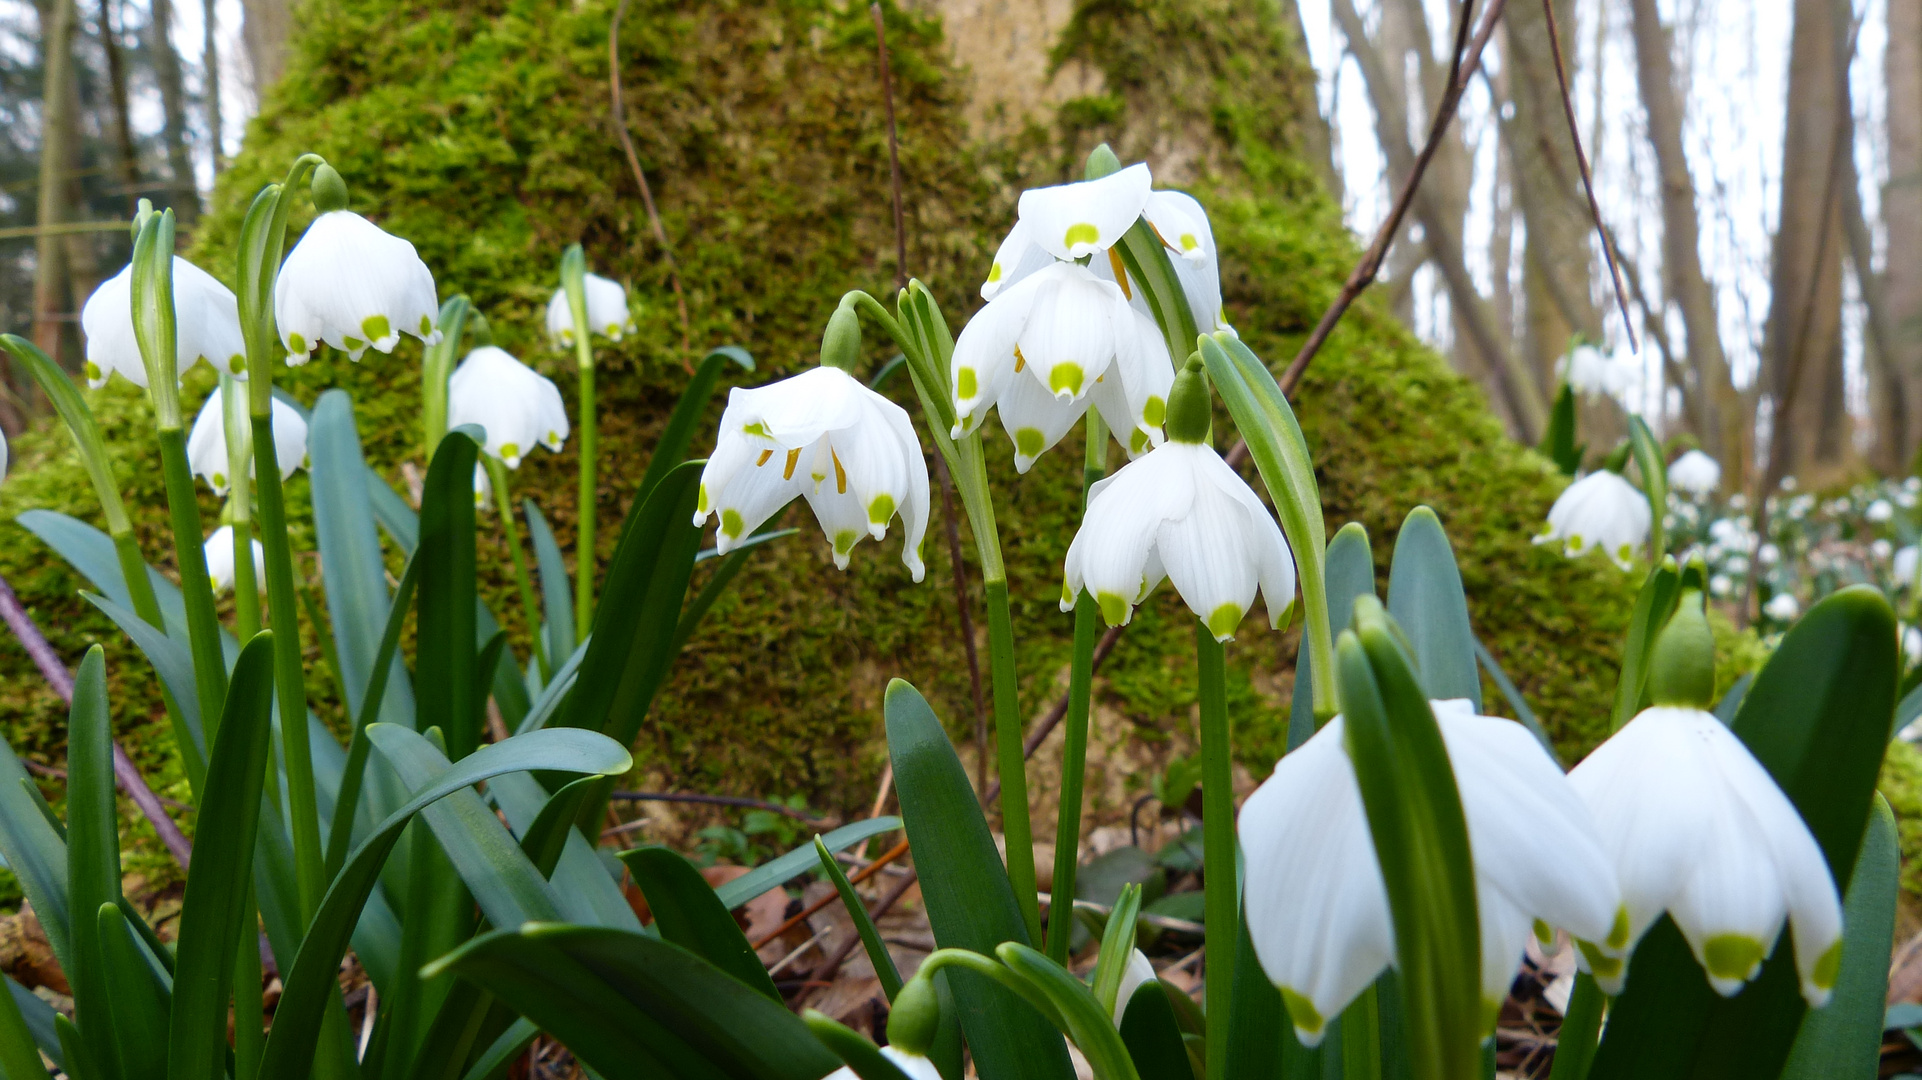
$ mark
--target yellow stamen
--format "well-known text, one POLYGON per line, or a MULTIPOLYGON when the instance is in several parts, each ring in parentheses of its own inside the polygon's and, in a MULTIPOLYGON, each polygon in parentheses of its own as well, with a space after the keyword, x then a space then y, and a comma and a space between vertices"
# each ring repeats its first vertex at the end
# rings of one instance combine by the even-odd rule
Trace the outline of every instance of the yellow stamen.
POLYGON ((783 476, 784 480, 791 480, 799 458, 801 450, 797 448, 789 451, 786 459, 783 476))
POLYGON ((1014 347, 1014 355, 1016 363, 1015 370, 1018 373, 1024 370, 1026 361, 1018 346, 1014 347))
POLYGON ((831 448, 830 455, 834 466, 837 483, 837 493, 843 494, 847 493, 847 478, 846 473, 836 453, 831 448))
POLYGON ((1108 250, 1109 260, 1117 283, 1126 298, 1132 300, 1132 295, 1125 267, 1117 249, 1111 246, 1108 250))
POLYGON ((756 464, 757 467, 764 466, 770 459, 773 451, 764 449, 758 456, 756 464))

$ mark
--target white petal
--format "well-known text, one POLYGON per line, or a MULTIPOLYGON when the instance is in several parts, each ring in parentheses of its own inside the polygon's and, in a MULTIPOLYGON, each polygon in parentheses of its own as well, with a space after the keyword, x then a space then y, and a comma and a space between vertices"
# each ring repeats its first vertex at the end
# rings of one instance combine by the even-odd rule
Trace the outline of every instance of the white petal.
POLYGON ((1216 454, 1196 455, 1197 477, 1210 482, 1241 505, 1247 517, 1249 535, 1262 597, 1266 604, 1272 626, 1279 628, 1291 609, 1297 591, 1293 553, 1272 513, 1242 478, 1216 454))
POLYGON ((432 276, 410 242, 387 233, 352 211, 338 210, 318 216, 283 264, 275 289, 275 315, 292 363, 304 362, 321 340, 357 359, 367 347, 391 353, 404 331, 430 343, 439 340, 437 296, 432 276))
POLYGON ((1007 289, 970 319, 957 339, 951 359, 950 387, 956 407, 957 425, 951 434, 956 439, 978 428, 990 408, 1001 398, 1013 377, 1016 364, 1015 347, 1041 282, 1032 276, 1016 286, 1007 289))
POLYGON ((1759 972, 1781 929, 1787 912, 1776 869, 1756 818, 1725 787, 1709 805, 1713 809, 1696 826, 1702 830, 1702 845, 1696 862, 1691 866, 1681 893, 1670 905, 1670 914, 1706 970, 1711 985, 1724 996, 1731 996, 1759 972))
POLYGON ((1166 343, 1153 320, 1132 306, 1127 306, 1126 313, 1116 312, 1116 353, 1113 365, 1091 391, 1112 432, 1132 457, 1164 442, 1162 424, 1174 374, 1166 343))
POLYGON ((1163 520, 1186 514, 1194 496, 1191 470, 1176 456, 1164 455, 1165 447, 1128 464, 1090 488, 1088 508, 1066 555, 1064 571, 1064 602, 1086 589, 1101 605, 1104 618, 1111 626, 1127 623, 1133 607, 1160 578, 1161 563, 1151 558, 1163 520))
POLYGON ((1173 260, 1175 272, 1183 288, 1200 334, 1228 328, 1222 305, 1216 245, 1206 212, 1192 197, 1178 191, 1155 191, 1150 194, 1144 212, 1159 237, 1178 257, 1173 260))
MULTIPOLYGON (((245 379, 244 341, 241 335, 234 296, 222 283, 185 259, 175 255, 173 263, 177 374, 181 375, 203 359, 222 372, 245 379)), ((133 327, 131 264, 95 288, 81 310, 81 326, 86 342, 85 377, 92 388, 100 388, 115 371, 142 389, 149 383, 133 327)))
POLYGON ((1053 264, 1055 258, 1031 240, 1027 227, 1019 219, 996 252, 988 274, 980 288, 980 294, 984 300, 993 300, 1001 293, 1033 273, 1053 264))
POLYGON ((1118 287, 1073 264, 1058 264, 1033 276, 1042 282, 1016 343, 1031 379, 1057 397, 1081 399, 1115 360, 1117 321, 1130 328, 1134 323, 1118 287))
POLYGON ((902 1050, 890 1045, 879 1048, 880 1052, 901 1070, 909 1080, 941 1080, 940 1073, 932 1061, 927 1057, 902 1050))
MULTIPOLYGON (((1167 443, 1153 455, 1176 457, 1187 467, 1187 481, 1195 490, 1188 513, 1162 522, 1156 547, 1171 582, 1191 609, 1221 641, 1228 640, 1255 599, 1262 550, 1268 538, 1260 532, 1243 505, 1219 486, 1217 478, 1206 471, 1208 459, 1220 460, 1212 448, 1195 444, 1167 443)), ((1276 528, 1264 511, 1261 520, 1268 530, 1276 528)))
POLYGON ((624 331, 631 328, 626 291, 618 282, 588 272, 583 279, 583 289, 588 322, 592 332, 601 334, 613 341, 620 341, 624 331))
MULTIPOLYGON (((214 591, 220 593, 232 588, 236 579, 235 538, 232 526, 224 524, 208 537, 203 546, 203 554, 214 591)), ((264 589, 264 549, 258 539, 251 540, 253 563, 257 589, 264 589)))
POLYGON ((1019 198, 1018 211, 1021 221, 1028 226, 1032 240, 1058 259, 1077 259, 1114 245, 1142 213, 1153 181, 1146 164, 1136 164, 1100 179, 1027 190, 1019 198))
POLYGON ((909 570, 913 581, 921 582, 926 574, 921 549, 925 538, 930 506, 930 489, 926 466, 926 458, 909 416, 904 409, 894 408, 884 412, 899 444, 899 450, 907 464, 906 472, 908 484, 903 498, 898 496, 898 513, 906 528, 903 543, 902 560, 909 570))
POLYGON ((1015 446, 1014 463, 1018 473, 1025 473, 1039 456, 1055 445, 1067 434, 1086 411, 1090 403, 1088 399, 1062 399, 1051 395, 1034 380, 1018 374, 1009 383, 996 405, 1001 424, 1015 446))
POLYGON ((800 474, 786 475, 786 455, 752 449, 741 440, 723 440, 726 456, 719 447, 704 469, 701 484, 701 507, 695 522, 701 524, 709 513, 718 514, 717 549, 724 555, 801 492, 800 474))
POLYGON ((1157 976, 1152 964, 1138 948, 1130 951, 1118 989, 1113 1016, 1116 1027, 1120 1027, 1128 1006, 1137 990, 1146 983, 1156 981, 1157 976))
POLYGON ((553 383, 498 347, 484 346, 473 350, 450 377, 448 389, 448 420, 450 427, 473 423, 486 432, 485 450, 512 469, 538 444, 556 447, 568 432, 564 409, 559 408, 559 392, 553 383))
POLYGON ((557 349, 571 345, 574 338, 574 327, 572 315, 565 288, 557 288, 546 307, 545 322, 551 345, 557 349))
POLYGON ((1557 498, 1548 515, 1548 531, 1536 538, 1536 542, 1562 541, 1569 556, 1581 555, 1592 547, 1600 547, 1609 558, 1625 569, 1630 565, 1634 552, 1647 538, 1652 520, 1647 498, 1617 473, 1602 469, 1573 483, 1557 498))
POLYGON ((223 396, 218 388, 203 403, 190 431, 187 444, 187 455, 192 474, 205 478, 216 495, 224 495, 231 485, 230 467, 225 436, 223 396))
POLYGON ((853 493, 840 493, 833 484, 814 485, 810 483, 802 483, 802 492, 831 546, 836 568, 845 570, 849 563, 851 551, 860 540, 870 535, 868 511, 853 493))

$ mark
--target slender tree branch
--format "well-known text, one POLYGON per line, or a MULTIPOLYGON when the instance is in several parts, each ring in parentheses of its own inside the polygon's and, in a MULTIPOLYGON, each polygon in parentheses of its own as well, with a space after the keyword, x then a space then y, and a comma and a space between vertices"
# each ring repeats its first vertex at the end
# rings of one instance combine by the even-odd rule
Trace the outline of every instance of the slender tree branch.
POLYGON ((613 126, 638 185, 652 232, 668 268, 671 285, 676 299, 682 333, 682 366, 692 375, 690 321, 677 263, 657 210, 648 181, 641 165, 626 123, 619 51, 619 28, 631 0, 620 0, 610 25, 609 44, 611 115, 613 126))

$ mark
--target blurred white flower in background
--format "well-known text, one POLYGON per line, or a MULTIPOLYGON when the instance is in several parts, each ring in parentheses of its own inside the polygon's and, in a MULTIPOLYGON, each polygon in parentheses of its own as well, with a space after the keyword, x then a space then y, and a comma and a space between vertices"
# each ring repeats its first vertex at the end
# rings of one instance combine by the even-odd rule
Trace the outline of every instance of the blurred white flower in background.
POLYGON ((1800 613, 1800 604, 1792 593, 1778 592, 1763 606, 1763 613, 1773 620, 1784 623, 1793 621, 1800 613))
POLYGON ((1619 397, 1629 392, 1639 381, 1638 372, 1630 365, 1616 362, 1594 346, 1582 345, 1574 349, 1563 363, 1563 377, 1576 392, 1588 398, 1619 397))
POLYGON ((517 468, 524 456, 538 444, 558 453, 571 430, 562 399, 555 384, 497 346, 483 346, 472 350, 450 378, 448 385, 448 423, 451 428, 471 423, 485 429, 485 449, 509 468, 517 468))
MULTIPOLYGON (((215 593, 225 592, 234 586, 236 575, 233 527, 224 524, 205 540, 203 552, 215 593)), ((253 564, 257 589, 265 590, 264 569, 265 558, 263 545, 255 538, 252 542, 253 564)))
POLYGON ((1722 470, 1720 464, 1700 449, 1690 449, 1669 465, 1667 472, 1668 483, 1672 488, 1698 499, 1711 495, 1720 485, 1722 470))
MULTIPOLYGON (((225 495, 231 486, 229 450, 226 438, 224 392, 218 387, 208 397, 196 418, 188 438, 187 453, 192 473, 205 479, 216 495, 225 495)), ((296 409, 276 397, 272 400, 270 413, 277 460, 283 482, 307 464, 308 425, 296 409)), ((254 477, 254 458, 249 455, 249 479, 254 477)))
POLYGON ((1869 504, 1864 511, 1864 516, 1870 523, 1882 523, 1890 521, 1894 515, 1894 507, 1887 499, 1879 498, 1869 504))
MULTIPOLYGON (((583 275, 583 290, 587 320, 591 333, 598 333, 617 343, 627 333, 635 332, 636 327, 631 317, 626 292, 620 283, 593 273, 583 275)), ((546 311, 546 328, 554 349, 572 345, 574 341, 574 320, 564 285, 553 294, 546 311)))
POLYGON ((1709 583, 1710 592, 1718 598, 1726 598, 1733 592, 1733 581, 1728 575, 1719 573, 1711 577, 1709 583))
POLYGON ((1872 554, 1876 559, 1885 561, 1890 558, 1894 550, 1893 544, 1885 539, 1878 538, 1871 543, 1870 548, 1872 554))
POLYGON ((1652 522, 1652 512, 1642 492, 1617 473, 1603 469, 1576 481, 1563 491, 1549 511, 1546 531, 1532 539, 1537 544, 1562 541, 1567 557, 1577 557, 1592 549, 1599 549, 1625 571, 1632 565, 1635 549, 1646 541, 1652 522))

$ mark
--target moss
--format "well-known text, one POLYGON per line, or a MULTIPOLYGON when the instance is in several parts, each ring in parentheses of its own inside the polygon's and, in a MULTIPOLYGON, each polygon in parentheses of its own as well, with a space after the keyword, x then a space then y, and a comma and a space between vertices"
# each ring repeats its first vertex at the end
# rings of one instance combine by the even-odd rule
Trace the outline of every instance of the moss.
MULTIPOLYGON (((285 80, 269 97, 194 244, 200 262, 225 277, 244 204, 304 149, 323 152, 347 178, 354 206, 416 244, 446 295, 465 291, 489 316, 499 342, 573 388, 539 330, 561 248, 582 239, 595 269, 628 282, 640 304, 638 334, 601 350, 602 521, 625 510, 683 376, 680 328, 666 272, 606 116, 608 1, 501 0, 464 4, 346 0, 307 6, 285 80)), ((1215 215, 1229 315, 1270 362, 1290 357, 1355 260, 1356 247, 1301 148, 1314 94, 1304 54, 1261 0, 1082 2, 1056 53, 1100 69, 1106 90, 998 143, 971 142, 938 22, 894 11, 888 28, 900 108, 911 271, 931 283, 958 328, 1020 187, 1077 174, 1080 154, 1102 137, 1199 195, 1215 215)), ((812 362, 822 323, 845 288, 886 289, 894 277, 884 124, 866 7, 811 0, 754 3, 635 0, 622 38, 629 121, 679 262, 696 346, 744 344, 768 379, 812 362)), ((1570 752, 1602 731, 1633 580, 1598 560, 1571 562, 1528 542, 1562 481, 1543 460, 1505 440, 1478 391, 1366 298, 1331 339, 1301 388, 1297 409, 1318 459, 1329 524, 1366 524, 1384 572, 1399 521, 1418 502, 1436 506, 1458 547, 1477 629, 1570 752)), ((686 790, 806 796, 815 807, 848 810, 866 802, 879 761, 879 699, 888 675, 913 678, 960 733, 968 724, 968 690, 938 509, 923 584, 913 587, 898 560, 898 538, 858 547, 850 572, 837 573, 814 526, 762 553, 715 608, 665 689, 636 754, 653 781, 686 790)), ((1024 715, 1047 707, 1067 656, 1070 621, 1057 607, 1059 565, 1079 513, 1078 461, 1064 448, 1016 480, 1008 444, 996 434, 989 451, 1014 594, 1024 715)), ((115 670, 117 716, 149 770, 169 768, 158 702, 132 650, 74 597, 75 576, 13 529, 0 538, 0 562, 69 658, 100 639, 115 670)), ((1144 608, 1105 669, 1102 700, 1151 733, 1187 723, 1192 701, 1191 616, 1166 592, 1144 608)), ((330 352, 282 379, 302 401, 333 385, 352 393, 372 464, 398 484, 402 462, 418 459, 417 345, 355 365, 330 352)), ((1246 761, 1259 775, 1279 749, 1295 637, 1260 630, 1255 612, 1232 650, 1234 711, 1246 761)), ((0 494, 0 516, 44 504, 94 519, 90 496, 64 440, 41 432, 19 444, 22 476, 0 494)), ((130 392, 97 393, 149 553, 164 550, 157 471, 130 392)), ((0 655, 0 705, 14 746, 57 760, 61 725, 54 703, 10 651, 0 655)), ((536 454, 515 475, 569 544, 574 516, 574 444, 558 455, 536 454)), ((481 552, 487 591, 518 643, 526 640, 498 538, 481 552)), ((304 520, 304 480, 295 481, 290 512, 304 520)), ((331 721, 339 714, 329 688, 317 705, 331 721)), ((869 332, 871 362, 891 352, 869 332)))
POLYGON ((1893 810, 1897 826, 1902 867, 1900 880, 1903 894, 1912 900, 1922 894, 1922 751, 1903 739, 1891 740, 1877 786, 1893 810))

